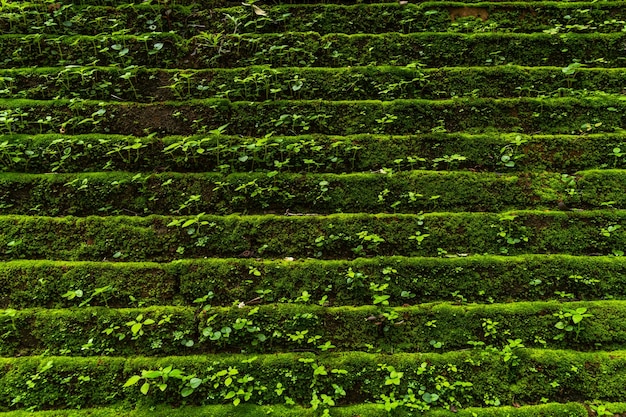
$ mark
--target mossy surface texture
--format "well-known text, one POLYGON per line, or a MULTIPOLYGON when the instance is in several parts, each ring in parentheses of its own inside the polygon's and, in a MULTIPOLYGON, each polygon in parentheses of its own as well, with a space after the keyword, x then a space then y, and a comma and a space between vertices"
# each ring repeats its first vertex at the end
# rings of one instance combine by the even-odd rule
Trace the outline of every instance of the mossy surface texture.
POLYGON ((466 0, 462 1, 314 0, 69 0, 58 2, 0 0, 0 417, 288 416, 569 417, 621 416, 626 413, 626 51, 626 1, 466 0))

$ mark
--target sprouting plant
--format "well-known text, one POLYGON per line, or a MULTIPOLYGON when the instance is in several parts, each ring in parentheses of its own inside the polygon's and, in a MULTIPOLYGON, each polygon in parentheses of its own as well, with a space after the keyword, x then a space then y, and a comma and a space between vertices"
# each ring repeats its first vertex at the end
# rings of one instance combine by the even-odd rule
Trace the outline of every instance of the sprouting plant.
POLYGON ((15 319, 17 315, 17 310, 13 309, 3 309, 5 310, 0 310, 1 311, 0 316, 0 321, 8 320, 11 321, 11 326, 12 330, 10 330, 0 336, 0 339, 2 339, 9 335, 12 331, 17 331, 17 327, 16 324, 15 319))
MULTIPOLYGON (((221 152, 225 150, 225 145, 220 144, 220 138, 225 132, 229 124, 224 124, 217 128, 209 131, 207 136, 202 138, 192 137, 186 137, 165 147, 162 152, 172 156, 175 161, 180 162, 186 162, 190 160, 195 162, 197 157, 209 151, 215 152, 216 164, 219 168, 221 161, 221 152), (207 144, 214 144, 211 148, 207 148, 207 144)), ((174 113, 176 116, 178 113, 174 113)))
POLYGON ((567 76, 566 78, 567 82, 568 88, 571 88, 572 84, 572 82, 577 71, 579 69, 585 65, 579 62, 574 62, 563 68, 562 69, 563 74, 567 76))
POLYGON ((439 119, 437 125, 431 128, 431 133, 447 133, 448 131, 445 125, 445 120, 443 119, 439 119))
POLYGON ((381 126, 378 130, 379 133, 381 133, 385 130, 385 126, 393 124, 398 118, 398 116, 392 114, 386 113, 382 118, 374 120, 381 126))
POLYGON ((568 174, 561 174, 561 182, 566 186, 565 191, 568 195, 572 196, 576 194, 577 192, 577 181, 576 177, 568 174))
POLYGON ((51 359, 45 363, 39 366, 36 373, 30 376, 30 379, 26 380, 26 384, 29 389, 33 389, 40 382, 45 383, 45 377, 42 375, 54 367, 54 363, 51 359))
POLYGON ((430 236, 430 234, 426 233, 422 233, 422 232, 418 230, 413 235, 409 236, 408 240, 414 240, 420 247, 424 240, 430 236))
POLYGON ((568 299, 573 300, 575 295, 570 292, 560 291, 556 291, 553 293, 559 296, 559 297, 568 299))
POLYGON ((467 157, 457 154, 451 155, 444 155, 441 157, 433 159, 433 168, 437 168, 441 162, 446 163, 446 169, 448 170, 453 169, 457 169, 460 162, 467 160, 467 157))
MULTIPOLYGON (((174 369, 170 364, 170 366, 156 370, 142 370, 140 375, 134 375, 129 378, 123 386, 125 388, 135 385, 142 380, 144 381, 140 388, 140 392, 146 396, 149 392, 150 389, 153 385, 161 391, 165 391, 168 386, 168 380, 171 378, 181 380, 188 379, 182 370, 178 369, 174 369)), ((199 383, 193 385, 199 386, 199 383)))
POLYGON ((213 291, 208 291, 204 296, 200 297, 197 298, 193 300, 193 303, 196 304, 200 305, 202 310, 204 311, 208 311, 211 306, 207 303, 212 299, 213 299, 215 295, 213 291))
MULTIPOLYGON (((491 225, 491 227, 498 227, 499 231, 497 233, 497 242, 511 246, 514 246, 522 242, 528 242, 529 240, 528 236, 526 236, 527 228, 526 226, 517 226, 514 221, 518 216, 515 214, 504 214, 499 217, 500 225, 491 225)), ((499 251, 503 254, 508 254, 509 250, 507 246, 501 246, 499 251)))
POLYGON ((595 403, 590 404, 590 408, 594 411, 596 416, 599 417, 611 417, 615 415, 612 411, 609 410, 609 406, 608 404, 604 404, 598 401, 593 402, 595 403))
POLYGON ((301 303, 305 304, 309 302, 311 298, 311 295, 307 290, 303 290, 300 296, 299 296, 293 301, 296 303, 301 303))
POLYGON ((319 190, 319 194, 315 199, 315 203, 319 200, 326 201, 328 201, 332 198, 327 194, 329 190, 329 182, 325 180, 323 180, 318 183, 319 190))
POLYGON ((515 167, 517 161, 525 157, 526 155, 520 151, 520 146, 527 142, 527 140, 523 139, 521 135, 517 135, 514 140, 511 141, 506 145, 500 149, 500 163, 506 167, 511 168, 515 167))
POLYGON ((144 334, 143 328, 156 323, 155 320, 148 318, 144 318, 143 314, 139 314, 135 319, 125 323, 125 325, 129 327, 133 335, 133 339, 137 339, 144 334))
MULTIPOLYGON (((95 297, 102 296, 104 300, 104 304, 108 306, 108 295, 114 291, 114 287, 112 285, 108 285, 103 287, 97 288, 91 293, 91 295, 84 300, 78 305, 81 307, 88 305, 95 297)), ((74 290, 69 290, 61 296, 69 301, 78 298, 82 298, 84 294, 83 290, 79 289, 74 290)))
POLYGON ((581 307, 576 309, 564 309, 552 315, 560 319, 555 325, 556 328, 563 331, 555 336, 553 340, 562 340, 565 336, 566 332, 575 332, 575 340, 577 340, 582 329, 582 321, 586 318, 594 317, 592 313, 587 313, 587 307, 581 307))
POLYGON ((370 250, 375 250, 379 245, 381 243, 385 242, 385 239, 376 234, 372 233, 371 234, 366 230, 365 230, 358 233, 357 236, 360 240, 360 244, 356 247, 352 249, 354 253, 358 255, 363 253, 364 249, 364 245, 370 250))
POLYGON ((375 306, 379 304, 383 306, 389 306, 389 301, 390 295, 384 293, 387 289, 390 283, 378 284, 374 282, 370 282, 370 290, 372 293, 372 302, 375 306))
POLYGON ((84 301, 79 304, 79 308, 89 304, 93 299, 100 296, 103 298, 104 304, 108 307, 109 294, 114 292, 115 288, 111 285, 107 285, 103 287, 95 288, 89 297, 87 297, 84 301))
POLYGON ((72 300, 75 298, 81 298, 83 295, 83 291, 80 289, 76 289, 78 290, 69 290, 61 296, 64 298, 66 298, 68 300, 72 300))
POLYGON ((275 127, 279 127, 290 128, 290 132, 295 135, 299 133, 308 131, 310 128, 310 120, 307 116, 300 114, 281 114, 278 119, 274 118, 269 121, 275 127))
POLYGON ((351 290, 357 287, 365 287, 365 280, 369 277, 361 272, 354 271, 350 266, 345 275, 346 279, 346 283, 350 286, 348 288, 351 290))
MULTIPOLYGON (((232 401, 233 405, 238 406, 242 401, 246 402, 250 400, 255 390, 262 389, 255 383, 255 378, 247 374, 241 375, 238 368, 230 365, 227 369, 222 369, 213 373, 207 380, 215 389, 220 391, 222 399, 232 401)), ((256 356, 248 360, 249 362, 256 359, 256 356)))
POLYGON ((484 332, 484 336, 485 338, 489 337, 494 338, 496 337, 498 331, 497 327, 499 324, 499 322, 491 320, 492 319, 486 318, 482 320, 482 327, 484 332))
POLYGON ((195 195, 191 195, 182 203, 181 203, 177 211, 175 212, 179 213, 188 208, 191 206, 194 206, 201 202, 201 200, 202 196, 198 194, 193 194, 195 195))
POLYGON ((621 228, 621 226, 619 225, 609 225, 605 227, 601 227, 600 234, 605 237, 610 237, 612 233, 621 228))
POLYGON ((600 279, 591 278, 580 275, 571 275, 567 278, 577 283, 581 283, 585 285, 592 286, 602 281, 598 280, 600 279))
POLYGON ((324 344, 320 345, 317 346, 317 348, 324 352, 328 351, 328 350, 336 348, 336 346, 331 343, 333 342, 329 341, 326 341, 324 344))
POLYGON ((11 116, 12 112, 10 109, 9 109, 1 111, 0 114, 0 123, 2 123, 6 129, 6 130, 9 135, 12 134, 12 126, 16 119, 11 116))
POLYGON ((124 74, 120 76, 120 78, 126 80, 129 84, 134 95, 135 99, 138 99, 138 95, 134 85, 131 79, 132 77, 133 79, 133 74, 130 70, 131 69, 135 67, 136 66, 131 66, 133 67, 128 67, 124 70, 128 70, 124 74))
POLYGON ((507 339, 507 345, 504 345, 500 353, 502 357, 504 362, 511 362, 511 365, 516 366, 520 363, 520 359, 515 353, 516 349, 519 349, 525 347, 521 339, 507 339))
MULTIPOLYGON (((626 156, 626 152, 623 151, 622 148, 618 147, 613 147, 612 152, 608 154, 608 155, 613 157, 614 159, 613 168, 616 168, 618 163, 622 157, 626 156)), ((620 144, 620 146, 623 146, 623 144, 620 144)))
MULTIPOLYGON (((117 154, 121 158, 124 163, 129 165, 138 161, 140 157, 140 150, 148 146, 143 139, 136 139, 131 143, 121 143, 117 145, 111 150, 106 153, 108 155, 117 154)), ((155 136, 153 134, 148 137, 155 136)))
POLYGON ((453 297, 454 297, 459 304, 462 305, 465 303, 467 303, 467 298, 463 295, 461 294, 459 290, 457 290, 449 294, 453 297))
POLYGON ((196 243, 197 246, 202 246, 206 244, 207 237, 200 234, 201 228, 204 226, 214 227, 216 224, 203 219, 204 214, 206 213, 202 212, 191 218, 187 219, 173 219, 169 224, 168 222, 167 227, 179 227, 186 230, 188 235, 198 239, 196 243))
POLYGON ((379 370, 385 370, 390 373, 385 378, 385 385, 400 385, 401 380, 404 376, 404 372, 400 372, 395 370, 393 366, 383 364, 379 364, 379 370))
POLYGON ((23 150, 23 147, 18 143, 5 141, 0 143, 0 166, 2 170, 10 170, 17 164, 27 161, 26 157, 31 157, 36 156, 33 151, 23 150))

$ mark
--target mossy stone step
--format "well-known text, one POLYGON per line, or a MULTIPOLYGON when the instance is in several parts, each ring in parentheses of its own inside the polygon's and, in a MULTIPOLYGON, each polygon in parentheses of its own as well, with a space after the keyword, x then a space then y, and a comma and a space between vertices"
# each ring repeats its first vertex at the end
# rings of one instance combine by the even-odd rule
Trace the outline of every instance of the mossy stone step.
POLYGON ((519 256, 459 256, 455 254, 443 254, 441 258, 382 257, 332 261, 311 259, 301 260, 282 259, 272 260, 231 258, 225 259, 184 259, 169 263, 27 261, 0 262, 0 308, 20 309, 33 307, 70 308, 85 303, 93 306, 128 307, 160 305, 197 306, 205 296, 212 306, 229 306, 252 300, 259 303, 269 303, 281 300, 295 300, 306 291, 311 301, 325 299, 334 306, 371 304, 373 300, 369 282, 386 283, 389 306, 400 306, 406 303, 443 301, 471 303, 508 302, 539 300, 577 300, 626 299, 626 258, 610 256, 525 255, 519 256))
POLYGON ((352 259, 357 257, 401 255, 410 256, 440 256, 444 254, 523 254, 622 255, 626 234, 626 212, 619 210, 589 211, 520 211, 504 213, 435 213, 415 215, 401 214, 341 214, 325 216, 291 216, 281 215, 245 216, 207 216, 199 215, 184 217, 159 216, 139 217, 76 217, 0 216, 2 260, 39 259, 110 261, 168 261, 185 258, 226 257, 298 258, 313 257, 328 259, 352 259))
MULTIPOLYGON (((626 185, 626 170, 603 170, 581 171, 572 176, 548 172, 510 174, 461 171, 412 171, 383 173, 325 174, 284 174, 274 171, 267 173, 235 173, 228 175, 208 173, 178 173, 142 174, 113 172, 78 174, 0 174, 0 214, 29 214, 33 212, 43 216, 128 214, 143 215, 176 215, 197 213, 224 214, 242 213, 247 214, 317 214, 376 212, 396 213, 445 212, 495 212, 536 209, 579 209, 626 208, 626 199, 621 191, 626 185)), ((450 157, 439 162, 451 168, 457 161, 450 157)))
MULTIPOLYGON (((155 214, 176 215, 203 212, 213 214, 313 213, 317 214, 372 212, 417 213, 424 211, 484 211, 497 212, 518 209, 555 209, 560 201, 573 207, 602 208, 601 202, 613 200, 612 206, 616 208, 626 207, 626 201, 613 189, 626 181, 626 171, 594 171, 588 178, 585 171, 575 175, 580 184, 573 189, 583 194, 581 198, 570 197, 572 185, 559 173, 513 174, 435 171, 411 171, 392 174, 372 173, 342 174, 283 174, 273 171, 269 173, 197 174, 163 173, 159 174, 109 173, 67 174, 0 174, 0 214, 29 214, 33 212, 44 216, 128 214, 145 215, 155 214), (595 204, 589 204, 588 198, 592 198, 595 204)), ((440 162, 451 166, 455 161, 440 162)))
POLYGON ((501 134, 513 131, 529 134, 581 134, 619 131, 626 122, 626 102, 620 97, 603 97, 538 99, 534 98, 500 99, 469 98, 442 100, 346 101, 299 100, 258 102, 234 102, 224 99, 198 100, 145 104, 110 102, 82 101, 77 105, 68 100, 0 100, 0 112, 9 120, 0 129, 0 133, 19 134, 55 133, 70 134, 103 133, 165 136, 169 135, 220 134, 225 132, 247 136, 319 134, 344 135, 371 133, 394 135, 406 135, 432 132, 477 133, 501 134))
POLYGON ((567 402, 587 398, 603 401, 621 401, 626 374, 626 351, 584 353, 549 349, 537 350, 514 347, 506 361, 503 351, 486 352, 480 349, 440 354, 410 354, 378 355, 358 352, 317 355, 307 352, 267 355, 215 355, 159 358, 151 357, 116 358, 102 357, 40 357, 0 358, 0 365, 5 371, 0 377, 0 388, 4 394, 0 401, 0 409, 35 407, 49 409, 108 406, 122 402, 133 403, 140 401, 143 408, 158 404, 179 405, 183 398, 180 394, 192 374, 203 381, 184 400, 189 405, 227 403, 230 386, 251 390, 250 403, 285 404, 285 396, 300 405, 308 405, 313 397, 311 383, 318 397, 323 393, 341 404, 358 404, 368 401, 386 403, 380 394, 402 396, 408 393, 409 381, 425 387, 425 392, 437 393, 441 400, 432 405, 460 408, 483 405, 496 399, 502 404, 535 404, 541 400, 567 402), (147 380, 141 380, 142 370, 154 370, 156 376, 148 386, 149 396, 142 394, 139 389, 147 380), (162 373, 175 370, 182 379, 169 378, 164 393, 155 385, 162 383, 162 373), (226 385, 229 369, 239 378, 252 377, 226 385), (134 385, 124 388, 124 384, 134 375, 138 375, 134 385), (340 387, 346 394, 335 393, 332 383, 340 387), (384 384, 395 375, 399 384, 384 384), (70 383, 74 386, 70 394, 65 388, 70 383))
POLYGON ((551 67, 490 66, 476 67, 414 68, 388 66, 329 68, 271 68, 264 66, 228 69, 221 68, 200 70, 165 70, 149 68, 79 67, 28 68, 0 70, 0 98, 15 98, 43 100, 78 98, 109 101, 113 96, 123 101, 144 103, 195 99, 226 98, 232 101, 296 100, 338 100, 444 99, 465 97, 486 98, 510 98, 529 97, 538 98, 611 96, 618 97, 622 92, 626 70, 619 68, 588 68, 574 64, 565 68, 551 67))
POLYGON ((333 4, 263 5, 256 10, 249 6, 218 8, 202 8, 199 4, 185 6, 173 5, 119 5, 112 7, 62 5, 58 7, 35 3, 8 4, 0 8, 0 29, 3 33, 61 35, 85 35, 118 34, 123 27, 125 34, 140 35, 151 32, 173 32, 187 38, 204 32, 221 33, 279 33, 313 31, 321 34, 340 33, 372 33, 459 32, 464 33, 487 32, 514 32, 518 33, 550 31, 554 33, 608 33, 621 31, 626 14, 623 2, 517 2, 509 3, 488 2, 472 3, 443 1, 404 4, 390 3, 341 5, 333 4), (266 15, 259 15, 258 10, 262 11, 266 15))
MULTIPOLYGON (((236 306, 223 308, 211 307, 209 299, 195 307, 155 307, 136 309, 115 309, 104 307, 89 307, 55 310, 46 309, 0 310, 0 341, 0 356, 8 357, 45 354, 74 356, 193 355, 215 353, 274 353, 304 350, 320 353, 325 351, 346 352, 358 350, 384 353, 441 352, 466 349, 470 346, 501 346, 517 339, 527 347, 590 351, 601 347, 606 350, 626 349, 626 301, 562 302, 525 302, 485 305, 415 304, 411 306, 389 308, 384 305, 390 298, 382 282, 369 285, 373 305, 358 307, 329 307, 307 304, 326 304, 330 293, 320 300, 312 300, 306 290, 290 303, 254 305, 264 297, 254 297, 249 307, 242 301, 236 306)), ((89 298, 107 298, 106 293, 89 298)), ((405 303, 416 303, 409 296, 405 303)), ((83 304, 90 302, 86 295, 83 304)))
POLYGON ((112 171, 126 171, 138 173, 172 172, 269 172, 279 170, 285 173, 377 172, 394 173, 417 169, 445 170, 452 162, 456 170, 491 171, 504 173, 548 171, 572 175, 577 171, 604 168, 626 168, 626 160, 621 153, 626 147, 626 135, 613 133, 576 135, 529 135, 513 133, 471 135, 464 133, 432 133, 417 135, 377 135, 367 134, 343 136, 313 135, 249 137, 222 134, 216 135, 210 134, 185 137, 138 137, 107 134, 71 135, 54 134, 34 135, 0 135, 0 170, 16 173, 67 173, 112 171))
POLYGON ((513 33, 488 33, 466 34, 457 33, 367 34, 335 34, 323 35, 313 32, 297 32, 254 35, 227 35, 206 33, 187 40, 175 34, 155 32, 140 36, 124 35, 76 36, 0 35, 0 53, 7 57, 0 65, 0 69, 33 66, 48 67, 73 65, 90 66, 119 66, 123 68, 134 65, 156 68, 230 68, 257 65, 270 65, 278 67, 336 67, 381 65, 441 67, 447 66, 522 65, 528 66, 545 65, 565 67, 576 62, 597 67, 623 67, 625 59, 620 49, 626 33, 603 33, 554 35, 546 33, 521 34, 513 33))

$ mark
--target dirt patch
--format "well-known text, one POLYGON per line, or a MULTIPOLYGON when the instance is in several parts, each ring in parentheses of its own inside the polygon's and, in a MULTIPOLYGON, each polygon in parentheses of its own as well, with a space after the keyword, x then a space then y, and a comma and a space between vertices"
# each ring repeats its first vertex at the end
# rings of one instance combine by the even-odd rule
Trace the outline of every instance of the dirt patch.
POLYGON ((449 8, 450 17, 451 17, 452 22, 460 18, 471 17, 479 18, 483 21, 487 20, 489 16, 489 12, 486 8, 470 7, 461 7, 457 8, 449 8))

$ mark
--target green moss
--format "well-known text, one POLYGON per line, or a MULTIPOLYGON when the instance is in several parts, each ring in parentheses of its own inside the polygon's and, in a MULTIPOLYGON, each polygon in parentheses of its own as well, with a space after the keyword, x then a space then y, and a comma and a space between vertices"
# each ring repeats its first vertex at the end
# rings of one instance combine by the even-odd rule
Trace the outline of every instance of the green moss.
MULTIPOLYGON (((163 393, 153 387, 148 397, 141 395, 137 386, 121 388, 128 378, 144 369, 158 369, 170 366, 208 379, 220 370, 235 367, 240 374, 255 377, 253 385, 261 390, 253 395, 256 400, 268 404, 281 404, 285 400, 273 390, 278 381, 286 388, 288 395, 299 404, 308 404, 311 398, 310 386, 312 381, 318 392, 332 392, 331 384, 337 384, 346 390, 346 403, 353 404, 379 399, 381 394, 406 393, 408 380, 423 385, 432 392, 450 393, 450 388, 437 390, 435 382, 465 383, 465 388, 455 385, 460 408, 484 404, 485 399, 497 399, 502 402, 535 403, 542 397, 551 400, 568 401, 586 396, 604 401, 614 401, 621 398, 624 378, 624 351, 585 353, 568 351, 522 350, 515 351, 521 361, 519 366, 512 366, 495 353, 466 351, 441 354, 415 354, 373 355, 355 352, 343 354, 316 356, 308 354, 256 355, 256 359, 243 355, 152 358, 85 358, 37 357, 0 359, 0 366, 7 371, 0 378, 0 388, 4 394, 0 407, 8 408, 10 401, 20 395, 19 405, 25 407, 84 407, 105 406, 124 401, 134 402, 142 398, 142 404, 177 404, 181 401, 178 392, 184 383, 172 379, 163 393), (390 373, 380 365, 392 366, 403 374, 400 384, 391 388, 383 383, 390 373), (304 359, 318 366, 323 365, 328 375, 314 377, 312 364, 298 360, 304 359), (63 388, 64 381, 75 381, 71 397, 63 388), (33 389, 26 389, 26 383, 35 374, 33 389), (90 378, 79 385, 79 376, 90 378), (512 381, 512 390, 501 382, 512 381), (327 372, 333 369, 348 371, 339 373, 327 372)), ((219 384, 217 388, 204 383, 186 400, 188 404, 221 403, 229 388, 219 384)))
POLYGON ((398 135, 389 136, 368 134, 345 136, 307 135, 264 138, 252 137, 243 138, 231 135, 151 138, 101 134, 78 135, 72 136, 55 134, 43 135, 5 135, 1 157, 5 171, 38 173, 49 172, 77 172, 100 171, 105 167, 114 170, 139 172, 168 170, 180 172, 207 172, 225 170, 219 165, 229 165, 226 172, 275 171, 279 163, 281 172, 351 172, 376 171, 385 166, 394 172, 418 169, 444 169, 449 168, 495 171, 549 171, 573 173, 580 170, 615 166, 619 168, 626 168, 626 159, 613 156, 613 149, 626 143, 626 137, 618 134, 593 134, 581 136, 503 134, 499 135, 471 135, 463 133, 446 134, 441 133, 404 136, 398 135), (503 153, 509 154, 515 164, 511 167, 505 167, 501 159, 503 153), (447 163, 434 161, 447 156, 466 157, 447 163), (73 158, 64 158, 64 154, 71 154, 73 158))
POLYGON ((140 35, 148 28, 155 32, 175 31, 179 35, 190 37, 198 33, 197 27, 210 27, 214 33, 258 33, 314 31, 322 34, 333 33, 375 33, 398 32, 404 33, 449 31, 456 32, 502 31, 507 32, 538 32, 551 29, 555 31, 593 31, 609 32, 615 30, 617 25, 608 23, 613 19, 619 21, 624 19, 623 8, 613 3, 578 2, 574 4, 561 4, 553 2, 517 2, 512 5, 486 2, 473 3, 468 17, 459 16, 456 11, 465 7, 467 3, 439 1, 410 4, 400 7, 394 4, 333 4, 263 5, 270 18, 260 20, 250 7, 239 6, 207 10, 197 4, 163 6, 139 4, 130 7, 126 4, 106 7, 96 6, 77 6, 63 9, 62 19, 55 25, 47 24, 50 15, 47 9, 36 3, 10 4, 3 6, 0 28, 5 33, 27 34, 35 31, 51 35, 96 35, 104 33, 115 33, 115 28, 122 26, 131 34, 140 35), (580 16, 593 23, 588 25, 572 26, 572 20, 580 16), (149 19, 152 13, 162 14, 168 10, 167 19, 149 19), (104 14, 109 17, 105 20, 97 19, 104 14), (72 25, 64 25, 63 21, 71 21, 72 25), (580 10, 587 7, 586 14, 580 10), (227 13, 231 18, 223 19, 227 13))
POLYGON ((72 134, 108 132, 113 134, 130 133, 141 136, 154 129, 156 117, 161 127, 152 134, 159 135, 188 135, 228 129, 249 136, 274 133, 289 135, 312 133, 343 135, 371 132, 406 135, 433 131, 483 133, 515 130, 523 133, 568 134, 582 133, 590 130, 612 132, 623 124, 624 113, 620 110, 626 106, 621 100, 611 97, 581 99, 568 98, 554 99, 481 99, 433 100, 355 101, 279 101, 258 103, 229 101, 218 99, 152 104, 137 104, 84 101, 70 118, 68 111, 69 101, 0 100, 0 108, 16 119, 2 128, 8 133, 21 133, 30 134, 55 132, 59 127, 72 134), (56 123, 39 122, 49 117, 56 123), (28 108, 28 112, 22 113, 22 108, 28 108), (224 128, 226 119, 231 122, 224 128), (608 106, 617 111, 607 111, 608 106), (539 117, 548 113, 551 117, 539 117))
POLYGON ((293 213, 372 212, 380 211, 413 213, 437 208, 442 211, 503 211, 515 208, 555 208, 558 200, 567 200, 566 187, 559 174, 548 174, 525 176, 462 172, 438 172, 413 171, 391 175, 371 174, 312 174, 300 175, 271 173, 277 175, 263 174, 161 174, 141 176, 123 173, 106 173, 45 175, 0 174, 0 201, 4 207, 0 212, 6 214, 26 214, 35 211, 40 215, 92 215, 134 213, 142 215, 155 214, 215 213, 219 214, 267 212, 282 213, 289 211, 293 213))
POLYGON ((546 33, 521 34, 509 33, 493 33, 459 34, 442 32, 401 34, 396 33, 372 34, 335 34, 323 35, 313 32, 291 32, 254 35, 199 35, 188 40, 171 33, 152 34, 147 38, 128 35, 106 36, 42 36, 1 35, 0 50, 9 60, 6 65, 11 67, 36 66, 82 65, 93 62, 103 65, 140 65, 163 68, 229 68, 255 65, 332 67, 378 65, 408 65, 417 61, 429 67, 452 66, 475 66, 499 64, 532 65, 539 63, 564 67, 576 61, 594 62, 596 66, 621 67, 621 54, 619 47, 625 35, 619 33, 567 34, 558 38, 546 33), (122 44, 128 49, 128 54, 121 54, 112 46, 122 44), (590 43, 595 46, 591 52, 586 46, 590 43), (12 52, 17 49, 23 53, 17 55, 12 52))
POLYGON ((525 67, 508 65, 500 66, 429 68, 413 68, 386 66, 327 68, 272 68, 261 66, 228 69, 220 68, 198 70, 194 69, 179 69, 94 67, 86 74, 82 68, 68 67, 60 71, 56 68, 23 68, 0 71, 3 78, 0 97, 11 98, 16 96, 33 99, 73 98, 79 93, 81 98, 107 101, 114 95, 126 101, 149 102, 197 98, 225 97, 231 100, 256 101, 284 99, 314 100, 318 99, 335 100, 339 97, 346 100, 380 99, 385 100, 419 98, 426 99, 438 99, 458 97, 579 97, 592 96, 598 89, 607 94, 621 94, 624 69, 614 68, 577 68, 574 75, 565 75, 560 67, 525 67))
MULTIPOLYGON (((148 355, 156 356, 234 352, 257 353, 272 353, 304 350, 319 352, 326 343, 335 352, 365 350, 387 353, 410 352, 442 352, 467 348, 469 342, 479 342, 498 349, 508 345, 510 340, 520 339, 526 347, 572 348, 580 351, 596 349, 597 344, 610 351, 626 348, 626 301, 575 302, 564 304, 557 302, 523 302, 511 304, 473 305, 427 304, 391 309, 379 306, 349 307, 325 307, 293 304, 272 304, 245 308, 245 303, 229 308, 203 308, 157 307, 142 309, 116 309, 92 308, 52 310, 25 309, 8 317, 0 310, 2 339, 11 342, 0 350, 1 356, 36 355, 44 352, 55 355, 90 356, 96 355, 119 356, 148 355), (576 324, 571 320, 575 310, 587 315, 576 324)), ((251 305, 259 301, 252 298, 251 305)))
POLYGON ((186 218, 151 216, 145 218, 129 217, 54 218, 21 216, 1 216, 0 223, 5 233, 0 236, 0 247, 4 248, 3 259, 42 259, 144 261, 162 261, 185 258, 245 256, 244 251, 267 258, 286 257, 350 258, 368 256, 436 256, 444 250, 450 254, 504 254, 514 255, 526 253, 599 254, 610 254, 621 247, 625 238, 623 227, 606 236, 601 229, 622 224, 624 214, 618 211, 587 211, 567 212, 517 211, 503 214, 475 213, 435 213, 423 215, 347 214, 324 216, 213 216, 186 218), (414 236, 429 234, 420 240, 414 236), (192 221, 182 228, 186 220, 192 221))
POLYGON ((171 264, 40 261, 16 261, 0 263, 0 306, 7 308, 45 307, 54 308, 73 307, 83 302, 99 288, 111 286, 112 290, 88 302, 94 306, 126 307, 140 305, 193 305, 193 301, 213 291, 212 305, 228 306, 256 298, 262 291, 272 289, 263 302, 275 302, 282 299, 294 300, 306 290, 314 301, 326 295, 331 305, 364 305, 373 302, 368 282, 387 282, 391 305, 401 305, 407 302, 459 301, 459 295, 470 303, 558 299, 557 291, 571 295, 576 299, 626 298, 624 266, 624 257, 596 257, 524 255, 520 256, 480 256, 448 258, 408 258, 398 257, 332 261, 313 260, 203 259, 177 261, 171 264), (71 300, 61 297, 71 290, 81 290, 84 296, 71 300), (389 268, 396 270, 391 276, 382 272, 389 268), (255 276, 254 269, 262 275, 255 276))

